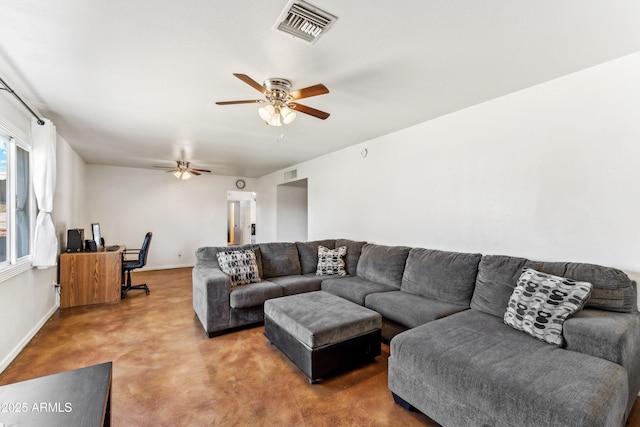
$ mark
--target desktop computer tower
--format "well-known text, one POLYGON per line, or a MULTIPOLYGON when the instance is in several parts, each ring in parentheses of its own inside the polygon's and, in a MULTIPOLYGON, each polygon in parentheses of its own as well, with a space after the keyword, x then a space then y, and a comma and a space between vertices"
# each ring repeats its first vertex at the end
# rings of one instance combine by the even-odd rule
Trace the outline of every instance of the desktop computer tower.
POLYGON ((67 229, 67 252, 79 252, 83 251, 84 235, 84 229, 67 229))

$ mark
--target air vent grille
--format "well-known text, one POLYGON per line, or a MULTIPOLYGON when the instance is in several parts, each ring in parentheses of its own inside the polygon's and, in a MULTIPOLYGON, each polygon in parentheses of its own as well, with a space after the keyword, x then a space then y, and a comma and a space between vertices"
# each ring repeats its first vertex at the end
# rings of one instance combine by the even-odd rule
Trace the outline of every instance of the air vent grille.
POLYGON ((327 12, 321 10, 310 4, 300 0, 290 0, 272 28, 275 30, 282 32, 294 37, 308 42, 312 44, 316 42, 318 38, 324 34, 338 18, 327 12))
POLYGON ((285 181, 289 181, 297 178, 297 169, 293 169, 295 170, 290 170, 285 172, 284 175, 284 177, 285 181))

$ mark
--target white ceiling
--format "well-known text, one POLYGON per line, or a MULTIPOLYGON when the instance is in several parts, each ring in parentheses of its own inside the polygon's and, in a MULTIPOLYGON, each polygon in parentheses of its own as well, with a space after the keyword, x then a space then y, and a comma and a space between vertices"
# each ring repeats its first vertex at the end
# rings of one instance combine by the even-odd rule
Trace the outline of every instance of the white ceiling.
POLYGON ((555 78, 632 53, 640 51, 640 2, 636 0, 349 0, 309 0, 314 5, 339 17, 337 22, 314 46, 270 29, 288 0, 46 0, 0 0, 0 74, 31 107, 54 122, 59 132, 87 163, 149 168, 183 159, 222 175, 258 177, 264 174, 555 78), (296 89, 323 82, 331 93, 303 100, 303 104, 332 114, 324 121, 302 114, 284 129, 284 138, 277 140, 279 131, 260 120, 255 104, 216 106, 215 101, 261 98, 259 93, 232 75, 241 72, 261 83, 266 77, 288 77, 296 89))

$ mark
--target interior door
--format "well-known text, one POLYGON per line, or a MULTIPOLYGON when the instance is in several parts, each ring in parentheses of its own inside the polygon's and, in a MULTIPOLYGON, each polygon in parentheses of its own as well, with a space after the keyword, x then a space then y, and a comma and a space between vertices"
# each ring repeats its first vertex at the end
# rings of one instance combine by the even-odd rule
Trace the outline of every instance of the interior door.
POLYGON ((241 231, 240 210, 240 201, 231 200, 233 201, 228 201, 228 225, 227 229, 228 241, 228 245, 237 245, 242 244, 241 231))
POLYGON ((227 198, 227 245, 240 245, 244 244, 255 243, 256 202, 256 194, 253 192, 237 191, 228 191, 227 198))

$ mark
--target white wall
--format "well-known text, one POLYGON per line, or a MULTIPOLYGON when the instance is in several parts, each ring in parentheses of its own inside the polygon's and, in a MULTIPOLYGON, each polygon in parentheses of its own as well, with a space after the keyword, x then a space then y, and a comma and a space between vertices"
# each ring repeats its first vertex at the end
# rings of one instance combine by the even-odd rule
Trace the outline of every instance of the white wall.
POLYGON ((308 237, 308 204, 307 187, 299 184, 282 184, 277 186, 277 230, 276 232, 278 241, 287 241, 291 242, 298 241, 307 241, 308 237))
MULTIPOLYGON (((450 250, 521 256, 542 260, 593 262, 623 269, 637 279, 640 271, 640 119, 639 53, 485 103, 294 166, 299 178, 308 178, 309 218, 309 239, 344 237, 386 244, 398 244, 450 250), (365 146, 370 154, 363 159, 359 153, 365 146)), ((276 186, 283 182, 283 170, 261 178, 258 185, 262 200, 260 242, 276 239, 276 186)))
MULTIPOLYGON (((0 323, 2 327, 0 333, 0 372, 4 370, 55 311, 57 307, 56 293, 53 284, 57 279, 57 267, 42 270, 32 269, 0 283, 0 323)), ((57 185, 52 216, 59 237, 64 231, 69 218, 77 218, 81 221, 82 211, 81 201, 83 190, 83 173, 84 163, 62 138, 58 136, 57 147, 57 185)), ((8 96, 0 96, 0 115, 11 122, 20 131, 29 135, 31 116, 21 107, 7 100, 8 96)))
POLYGON ((57 180, 53 218, 58 238, 60 250, 66 249, 66 230, 72 228, 83 228, 90 233, 90 223, 87 218, 87 209, 85 197, 87 190, 86 178, 87 166, 77 153, 58 135, 57 154, 57 180))
MULTIPOLYGON (((147 269, 155 269, 193 266, 195 249, 202 246, 226 245, 227 223, 227 191, 235 189, 236 177, 204 175, 186 180, 179 180, 163 171, 98 165, 88 165, 86 202, 88 207, 88 222, 99 222, 107 245, 123 244, 132 249, 139 248, 146 232, 154 232, 147 261, 147 269)), ((246 191, 254 191, 256 179, 246 179, 246 191)), ((91 237, 90 227, 86 225, 85 235, 91 237)), ((259 193, 256 200, 259 206, 260 200, 259 193)))

